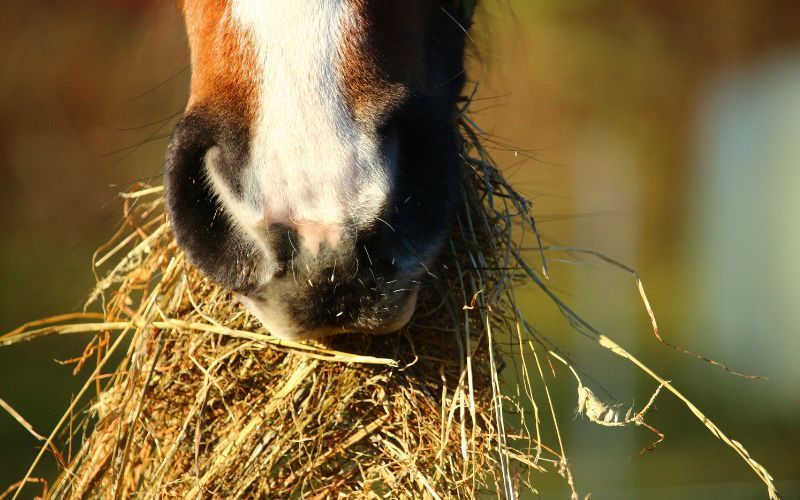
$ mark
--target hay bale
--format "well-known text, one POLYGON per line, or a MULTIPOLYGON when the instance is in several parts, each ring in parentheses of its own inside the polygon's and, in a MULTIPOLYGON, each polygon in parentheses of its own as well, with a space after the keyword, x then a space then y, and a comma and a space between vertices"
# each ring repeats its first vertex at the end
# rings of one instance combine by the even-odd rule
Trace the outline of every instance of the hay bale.
POLYGON ((557 420, 539 355, 565 363, 576 379, 581 413, 591 421, 606 426, 647 425, 643 419, 662 386, 681 399, 715 435, 733 447, 776 495, 768 473, 667 382, 575 314, 550 290, 523 257, 517 232, 522 228, 538 237, 528 202, 508 185, 479 142, 474 126, 464 114, 459 117, 464 156, 463 207, 437 267, 424 281, 413 321, 399 333, 383 336, 345 335, 305 344, 272 338, 227 291, 213 284, 191 267, 173 240, 163 209, 163 189, 144 185, 125 195, 124 225, 111 241, 96 253, 92 268, 105 270, 89 303, 101 304, 100 322, 96 313, 65 315, 26 325, 0 338, 0 346, 53 334, 95 333, 75 368, 77 372, 96 357, 96 368, 45 443, 25 478, 8 490, 18 495, 24 485, 39 481, 33 474, 43 454, 50 450, 61 460, 63 472, 45 496, 63 498, 106 497, 366 497, 412 498, 475 497, 486 493, 512 499, 522 489, 535 491, 531 472, 553 471, 562 475, 577 499, 573 478, 561 441, 557 420), (542 338, 523 320, 514 299, 514 286, 523 278, 531 279, 549 295, 574 326, 648 373, 660 384, 643 410, 623 414, 598 399, 555 347, 542 338), (517 389, 504 392, 501 382, 503 355, 522 365, 517 389), (74 411, 89 400, 81 422, 74 422, 74 411), (511 415, 518 421, 515 430, 505 423, 511 415), (532 377, 542 382, 534 391, 532 377))
POLYGON ((508 332, 515 319, 515 308, 507 304, 514 278, 508 270, 513 228, 512 213, 526 214, 528 204, 508 188, 497 170, 475 155, 474 147, 465 141, 464 193, 464 209, 437 266, 424 281, 414 321, 400 333, 385 336, 345 335, 303 345, 271 338, 227 291, 210 282, 190 265, 174 242, 163 209, 163 190, 146 186, 125 195, 125 227, 96 256, 95 264, 106 266, 118 259, 100 280, 92 299, 101 302, 107 330, 99 332, 87 350, 87 356, 99 352, 104 360, 128 346, 125 355, 103 384, 86 417, 93 427, 50 493, 58 497, 82 498, 88 496, 272 497, 354 495, 407 498, 465 496, 512 487, 522 462, 508 458, 519 454, 509 448, 495 407, 500 405, 497 360, 492 349, 492 327, 508 332))

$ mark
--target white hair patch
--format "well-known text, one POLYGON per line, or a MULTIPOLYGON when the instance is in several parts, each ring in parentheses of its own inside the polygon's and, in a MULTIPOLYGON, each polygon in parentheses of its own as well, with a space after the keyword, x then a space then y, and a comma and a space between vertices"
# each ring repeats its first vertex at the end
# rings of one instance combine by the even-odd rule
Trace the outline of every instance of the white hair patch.
POLYGON ((255 65, 251 70, 257 90, 257 117, 251 128, 248 163, 241 166, 242 196, 234 196, 223 180, 212 174, 210 178, 236 223, 258 240, 264 241, 266 229, 272 224, 279 223, 296 229, 308 251, 315 255, 323 242, 334 248, 341 238, 343 228, 349 223, 358 227, 375 221, 390 191, 389 154, 382 151, 380 138, 373 131, 363 130, 357 125, 343 95, 340 72, 343 37, 356 18, 352 2, 345 0, 232 0, 230 22, 240 24, 254 45, 255 65))

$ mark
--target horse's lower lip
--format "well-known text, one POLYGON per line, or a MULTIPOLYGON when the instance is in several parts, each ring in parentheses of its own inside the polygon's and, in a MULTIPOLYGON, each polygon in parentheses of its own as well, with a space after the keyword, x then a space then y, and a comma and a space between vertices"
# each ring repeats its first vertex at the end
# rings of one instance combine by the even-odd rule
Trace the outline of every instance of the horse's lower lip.
POLYGON ((292 322, 290 318, 283 317, 275 310, 271 311, 264 307, 264 303, 256 301, 245 296, 239 296, 239 300, 253 313, 272 335, 282 339, 294 341, 307 340, 333 335, 351 332, 379 335, 393 333, 404 327, 408 323, 415 312, 419 288, 418 283, 405 294, 405 299, 399 306, 396 314, 390 317, 386 323, 380 323, 380 318, 366 318, 362 324, 357 323, 350 325, 326 326, 310 329, 297 328, 292 322))
POLYGON ((414 287, 408 295, 406 301, 399 309, 398 315, 389 323, 375 328, 360 330, 364 333, 377 334, 386 334, 394 332, 402 328, 408 323, 415 312, 419 289, 419 285, 415 285, 414 287))

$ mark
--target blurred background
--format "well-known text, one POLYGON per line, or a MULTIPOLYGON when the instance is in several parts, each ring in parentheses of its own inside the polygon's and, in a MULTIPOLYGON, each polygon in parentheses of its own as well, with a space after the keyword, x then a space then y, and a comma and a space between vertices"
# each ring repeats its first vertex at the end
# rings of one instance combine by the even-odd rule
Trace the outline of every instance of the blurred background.
MULTIPOLYGON (((768 381, 742 379, 663 346, 654 339, 631 277, 595 260, 550 261, 551 283, 576 310, 680 388, 773 474, 786 498, 800 498, 800 178, 800 3, 794 0, 708 0, 701 3, 676 0, 488 0, 478 14, 470 76, 480 87, 472 108, 512 182, 532 200, 546 243, 594 249, 639 270, 666 339, 744 371, 769 377, 768 381)), ((32 0, 0 3, 0 333, 27 321, 80 308, 94 282, 89 263, 93 250, 107 240, 119 219, 118 194, 139 180, 159 181, 168 135, 186 100, 189 74, 185 34, 173 3, 165 0, 32 0)), ((765 492, 747 467, 668 394, 661 397, 649 421, 667 435, 656 451, 630 460, 655 437, 644 429, 600 428, 575 416, 576 398, 573 380, 563 375, 555 397, 579 492, 598 498, 763 498, 765 492)), ((79 355, 88 339, 75 336, 0 349, 0 397, 22 414, 39 433, 48 434, 87 375, 72 376, 72 367, 57 363, 79 355)), ((656 385, 569 328, 551 304, 532 289, 519 290, 528 317, 541 331, 564 347, 584 372, 599 380, 618 402, 643 404, 656 385)), ((0 492, 24 475, 38 444, 13 418, 0 410, 0 492)), ((533 477, 544 498, 562 498, 567 493, 559 477, 533 477)), ((41 471, 46 476, 56 470, 51 460, 41 471)))

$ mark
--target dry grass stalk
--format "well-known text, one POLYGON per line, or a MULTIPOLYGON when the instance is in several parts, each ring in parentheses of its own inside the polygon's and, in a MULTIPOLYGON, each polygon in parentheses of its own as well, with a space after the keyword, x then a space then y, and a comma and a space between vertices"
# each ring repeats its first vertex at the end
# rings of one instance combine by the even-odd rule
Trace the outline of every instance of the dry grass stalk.
MULTIPOLYGON (((521 318, 513 288, 524 279, 531 279, 549 293, 572 323, 591 334, 605 347, 639 366, 682 400, 718 436, 736 449, 776 495, 770 476, 677 391, 608 338, 592 329, 557 298, 520 254, 520 230, 538 236, 528 202, 508 185, 480 144, 474 124, 463 114, 459 122, 464 140, 464 207, 438 267, 427 277, 413 323, 398 334, 376 337, 349 335, 309 344, 282 341, 269 336, 232 297, 189 266, 173 241, 162 208, 162 188, 147 185, 125 194, 125 223, 113 239, 96 253, 97 287, 89 302, 101 305, 102 321, 96 313, 67 315, 28 324, 0 338, 0 346, 53 334, 95 333, 77 364, 76 372, 94 358, 96 368, 47 440, 13 497, 34 480, 33 473, 46 450, 62 449, 63 472, 47 494, 58 498, 106 497, 310 497, 470 498, 486 492, 511 498, 521 489, 532 489, 531 472, 560 472, 578 498, 548 386, 553 380, 542 368, 542 356, 568 363, 521 318), (518 346, 517 361, 522 367, 516 393, 501 382, 503 352, 498 345, 511 342, 518 346), (513 430, 504 421, 514 414, 521 424, 513 430), (75 411, 88 402, 80 422, 75 421, 75 411), (537 370, 526 364, 533 357, 537 370)), ((575 373, 583 412, 593 421, 606 425, 644 424, 644 416, 659 391, 639 413, 614 418, 575 373)))

